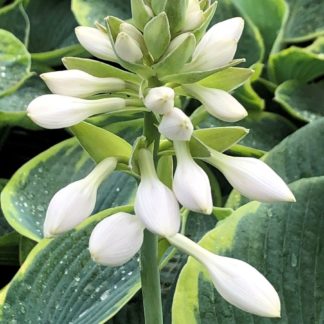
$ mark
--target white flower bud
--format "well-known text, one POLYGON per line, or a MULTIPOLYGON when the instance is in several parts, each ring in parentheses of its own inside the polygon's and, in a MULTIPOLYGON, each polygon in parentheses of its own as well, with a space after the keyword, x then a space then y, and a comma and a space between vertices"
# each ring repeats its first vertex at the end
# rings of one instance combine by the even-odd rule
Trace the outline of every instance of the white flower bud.
POLYGON ((151 88, 146 96, 144 100, 144 104, 149 110, 159 114, 165 114, 169 112, 173 109, 174 105, 174 100, 175 94, 173 89, 165 86, 163 86, 159 87, 151 88))
POLYGON ((202 71, 215 69, 224 66, 233 60, 237 47, 237 43, 242 33, 244 26, 244 20, 239 17, 235 17, 216 24, 211 28, 207 32, 203 37, 197 46, 193 54, 191 62, 186 65, 186 70, 197 70, 202 71))
POLYGON ((123 22, 123 23, 120 24, 119 29, 120 32, 123 32, 127 34, 140 45, 142 43, 144 43, 143 35, 142 34, 136 27, 131 24, 123 22))
POLYGON ((100 185, 113 171, 116 167, 118 161, 114 158, 107 158, 99 163, 86 177, 70 184, 58 191, 51 200, 48 207, 44 224, 44 237, 50 237, 65 232, 74 228, 89 216, 92 212, 95 206, 97 191, 100 185))
POLYGON ((123 60, 130 63, 136 63, 140 62, 143 58, 143 54, 140 48, 140 47, 139 43, 128 34, 124 32, 120 32, 117 36, 115 43, 115 49, 118 56, 123 60))
POLYGON ((182 31, 190 31, 195 29, 200 26, 204 19, 203 12, 200 8, 199 1, 197 0, 189 0, 188 5, 186 12, 185 19, 185 23, 182 29, 182 31))
POLYGON ((52 93, 62 95, 83 98, 91 96, 100 93, 104 93, 122 90, 125 89, 125 83, 123 80, 116 78, 103 78, 95 77, 83 71, 77 70, 65 70, 63 71, 59 71, 44 73, 40 75, 52 93))
POLYGON ((211 157, 205 158, 204 160, 219 169, 224 175, 232 186, 242 194, 250 199, 265 202, 285 201, 290 202, 295 202, 295 197, 283 180, 266 164, 262 161, 254 158, 242 157, 233 157, 225 155, 215 151, 212 151, 211 157))
POLYGON ((76 36, 81 45, 91 54, 96 57, 101 59, 110 61, 115 62, 119 62, 113 50, 112 45, 109 38, 107 34, 102 31, 92 27, 79 26, 75 28, 76 36))
POLYGON ((235 122, 245 118, 248 114, 244 107, 232 96, 224 90, 209 88, 195 84, 190 85, 183 85, 183 88, 191 95, 200 101, 209 114, 221 120, 228 122, 235 122))
POLYGON ((185 207, 193 211, 206 214, 211 214, 213 207, 210 182, 208 177, 204 171, 192 158, 188 146, 186 142, 179 142, 175 141, 174 144, 177 160, 177 165, 173 182, 173 190, 178 201, 185 207))
POLYGON ((177 108, 173 108, 173 109, 164 115, 162 119, 158 128, 159 132, 167 138, 171 140, 182 141, 189 141, 192 135, 193 131, 193 127, 192 123, 190 119, 181 109, 177 108))
POLYGON ((37 124, 45 128, 54 129, 69 127, 78 123, 93 115, 119 110, 126 107, 126 103, 125 99, 119 98, 108 98, 93 100, 80 99, 73 97, 51 94, 49 95, 45 95, 35 98, 29 105, 27 109, 27 115, 37 124))
POLYGON ((137 191, 135 202, 135 213, 141 220, 147 229, 156 234, 163 236, 173 235, 179 231, 180 223, 180 212, 178 203, 174 194, 170 189, 159 180, 155 171, 152 154, 146 149, 141 149, 138 154, 139 158, 139 163, 141 174, 141 181, 137 191))
POLYGON ((138 217, 124 212, 120 212, 110 216, 99 222, 93 230, 90 237, 89 244, 89 249, 92 259, 97 263, 107 266, 113 267, 122 265, 129 261, 139 250, 143 242, 143 235, 144 227, 138 217))
POLYGON ((207 269, 210 275, 216 289, 223 298, 235 306, 247 312, 264 317, 280 317, 280 299, 275 289, 261 273, 249 264, 240 260, 216 255, 206 250, 197 244, 180 234, 168 238, 170 243, 192 256, 202 263, 207 269))

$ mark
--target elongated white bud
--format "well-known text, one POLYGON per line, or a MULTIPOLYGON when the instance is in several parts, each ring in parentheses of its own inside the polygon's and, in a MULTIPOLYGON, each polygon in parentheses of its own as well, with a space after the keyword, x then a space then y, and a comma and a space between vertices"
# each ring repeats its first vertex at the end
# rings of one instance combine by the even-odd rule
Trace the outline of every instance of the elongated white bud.
POLYGON ((173 192, 159 180, 155 171, 152 154, 146 149, 141 149, 138 154, 139 158, 139 163, 141 174, 141 181, 137 191, 135 202, 135 213, 141 220, 147 229, 148 229, 152 232, 162 236, 166 236, 173 235, 179 231, 180 223, 180 212, 178 203, 173 192))
POLYGON ((243 195, 250 199, 265 202, 285 201, 290 202, 295 202, 295 197, 283 180, 266 164, 262 161, 254 158, 242 157, 233 157, 225 155, 213 150, 211 156, 203 160, 213 165, 221 171, 233 187, 243 195))
POLYGON ((244 107, 232 96, 224 90, 208 88, 197 84, 190 85, 184 85, 183 88, 191 95, 200 101, 209 114, 221 120, 229 122, 235 122, 245 118, 248 114, 244 107))
POLYGON ((122 265, 129 261, 139 250, 143 242, 143 233, 144 227, 138 217, 124 212, 120 212, 110 216, 98 223, 92 232, 89 242, 89 249, 92 259, 97 263, 107 266, 113 267, 122 265))
POLYGON ((244 26, 244 20, 239 17, 235 17, 216 24, 211 28, 207 32, 203 37, 197 46, 193 54, 191 62, 186 67, 187 70, 197 70, 202 71, 215 69, 224 66, 233 60, 237 47, 237 43, 242 33, 244 26))
POLYGON ((173 109, 174 105, 174 100, 175 94, 173 89, 165 86, 160 86, 162 87, 157 87, 150 89, 146 96, 144 100, 145 105, 149 110, 159 114, 165 114, 169 112, 173 109))
POLYGON ((116 78, 103 78, 95 77, 83 71, 77 70, 65 70, 63 71, 59 71, 44 73, 40 75, 52 93, 62 95, 83 98, 91 96, 100 93, 104 93, 122 90, 125 89, 125 83, 123 80, 116 78))
POLYGON ((112 45, 109 38, 107 34, 102 31, 92 27, 80 26, 75 28, 75 33, 77 38, 80 43, 89 53, 98 58, 114 62, 118 62, 118 59, 115 54, 113 50, 112 45))
POLYGON ((27 109, 27 115, 37 124, 45 128, 54 129, 69 127, 78 123, 93 115, 119 110, 126 107, 126 101, 121 98, 108 98, 93 100, 89 100, 66 96, 53 94, 49 95, 45 95, 35 98, 29 105, 27 109))
POLYGON ((257 270, 246 262, 232 258, 220 256, 211 253, 189 239, 180 234, 168 238, 170 243, 192 256, 202 263, 207 268, 215 287, 221 296, 230 303, 239 308, 247 312, 264 317, 280 317, 280 299, 275 289, 263 275, 257 270))
POLYGON ((57 192, 50 201, 46 214, 44 225, 44 237, 50 237, 65 232, 74 228, 89 216, 92 212, 95 206, 97 191, 100 185, 113 171, 116 167, 118 161, 114 158, 107 158, 101 162, 84 178, 68 185, 57 192))
POLYGON ((193 159, 190 153, 188 145, 186 142, 178 142, 173 142, 177 160, 177 165, 173 182, 173 190, 178 201, 185 207, 193 211, 206 214, 211 214, 213 207, 210 182, 208 177, 204 171, 193 159))
POLYGON ((189 0, 188 5, 186 12, 185 19, 185 23, 182 29, 182 31, 190 31, 195 29, 200 26, 204 19, 203 12, 200 8, 199 1, 197 0, 189 0))
POLYGON ((137 41, 134 39, 128 34, 124 32, 120 32, 117 36, 115 44, 115 49, 118 56, 123 60, 130 63, 136 63, 140 62, 143 58, 143 54, 137 41))
POLYGON ((158 128, 159 132, 167 138, 171 140, 182 141, 189 141, 192 135, 193 131, 193 127, 192 123, 190 119, 181 109, 177 108, 173 108, 172 110, 165 114, 162 119, 158 128))

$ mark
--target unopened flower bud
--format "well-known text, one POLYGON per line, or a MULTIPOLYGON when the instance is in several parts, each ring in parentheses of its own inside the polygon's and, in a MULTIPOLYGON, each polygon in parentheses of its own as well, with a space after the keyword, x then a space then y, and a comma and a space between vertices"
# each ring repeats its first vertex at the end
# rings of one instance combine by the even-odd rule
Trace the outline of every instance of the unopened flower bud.
POLYGON ((215 69, 224 66, 233 60, 237 47, 237 43, 242 33, 244 26, 244 22, 242 18, 236 17, 221 22, 216 24, 211 28, 207 32, 203 37, 197 46, 193 54, 191 62, 186 65, 186 70, 192 70, 203 71, 215 69))
POLYGON ((91 96, 96 94, 117 91, 125 89, 125 83, 123 80, 116 78, 103 78, 95 77, 83 71, 79 70, 65 70, 63 71, 58 71, 45 73, 41 74, 41 77, 45 82, 48 87, 52 93, 62 95, 83 98, 91 96))
POLYGON ((181 109, 177 108, 173 108, 173 109, 164 115, 162 119, 158 128, 159 132, 167 138, 171 140, 180 141, 189 141, 192 135, 193 131, 193 127, 192 123, 190 119, 181 109))
POLYGON ((92 27, 79 26, 75 28, 76 36, 81 45, 90 53, 94 56, 101 59, 110 61, 115 62, 119 62, 113 50, 112 45, 109 38, 107 34, 102 31, 92 27))
POLYGON ((128 34, 124 32, 120 32, 117 36, 115 44, 115 49, 118 56, 123 60, 130 63, 136 63, 140 62, 143 58, 143 54, 137 41, 134 39, 128 34))
POLYGON ((152 111, 159 114, 165 114, 169 112, 173 109, 174 105, 174 100, 175 94, 173 89, 165 86, 160 86, 162 87, 157 87, 150 89, 144 100, 144 103, 147 108, 152 111))
POLYGON ((199 27, 203 20, 204 19, 203 12, 200 8, 200 5, 198 0, 189 0, 188 5, 186 12, 185 19, 185 23, 183 27, 182 26, 182 31, 189 31, 194 30, 198 27, 199 27))
POLYGON ((193 159, 190 153, 188 145, 186 142, 179 142, 175 141, 174 144, 177 160, 177 165, 173 182, 173 190, 178 201, 185 207, 193 211, 206 214, 211 214, 213 207, 210 182, 208 177, 204 171, 193 159))
POLYGON ((144 227, 138 217, 124 212, 120 212, 110 216, 99 222, 93 230, 90 237, 89 244, 89 249, 92 259, 97 263, 107 266, 113 267, 122 265, 129 261, 139 250, 143 242, 143 233, 144 227))
POLYGON ((141 181, 137 191, 135 202, 135 213, 141 220, 147 229, 156 234, 163 236, 173 235, 179 231, 180 223, 180 212, 178 203, 174 194, 171 190, 158 179, 154 166, 152 154, 146 149, 141 149, 138 154, 139 158, 139 163, 141 174, 141 181))
POLYGON ((265 202, 285 201, 290 202, 295 202, 295 197, 283 180, 266 164, 262 161, 254 158, 242 157, 233 157, 222 154, 216 151, 213 151, 210 157, 203 159, 207 162, 219 169, 224 175, 232 186, 242 194, 250 199, 265 202))
POLYGON ((125 99, 119 98, 108 98, 92 100, 83 99, 72 97, 53 94, 45 95, 35 98, 29 105, 27 109, 27 115, 37 124, 45 128, 51 129, 55 129, 73 126, 91 116, 102 113, 105 113, 122 109, 126 107, 126 103, 125 99))
POLYGON ((58 191, 51 200, 48 207, 44 224, 44 237, 50 237, 65 232, 74 228, 89 216, 92 212, 95 206, 96 201, 97 191, 100 185, 113 171, 116 167, 118 161, 114 158, 107 158, 99 163, 86 177, 70 184, 58 191))
POLYGON ((226 257, 216 255, 206 250, 181 234, 177 234, 172 237, 168 237, 169 242, 183 251, 194 257, 206 267, 208 271, 216 289, 223 298, 235 306, 247 312, 264 317, 280 317, 280 299, 275 289, 265 277, 257 270, 246 262, 237 259, 226 257))
POLYGON ((245 118, 248 114, 244 107, 232 96, 224 90, 209 88, 195 84, 190 85, 184 85, 183 88, 191 95, 200 101, 209 114, 223 121, 231 122, 235 122, 245 118))

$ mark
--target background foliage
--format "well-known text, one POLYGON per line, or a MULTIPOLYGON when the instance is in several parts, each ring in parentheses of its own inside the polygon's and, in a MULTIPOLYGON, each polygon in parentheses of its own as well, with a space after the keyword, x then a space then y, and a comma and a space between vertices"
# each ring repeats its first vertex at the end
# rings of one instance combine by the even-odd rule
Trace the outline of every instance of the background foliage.
MULTIPOLYGON (((196 262, 169 248, 165 252, 161 268, 165 322, 182 323, 298 323, 311 324, 324 322, 324 238, 323 207, 324 175, 324 3, 320 0, 220 0, 213 23, 235 16, 243 16, 247 23, 236 57, 246 57, 246 62, 241 66, 252 67, 256 72, 245 85, 235 91, 235 96, 249 110, 249 116, 238 124, 250 129, 250 133, 238 144, 231 147, 229 153, 236 155, 261 157, 289 183, 297 198, 297 204, 264 204, 251 202, 234 191, 230 193, 230 187, 218 172, 209 172, 214 187, 213 194, 218 207, 212 216, 189 214, 185 233, 212 251, 246 260, 265 274, 279 292, 283 307, 282 319, 273 320, 258 318, 235 309, 221 299, 211 284, 203 268, 196 262)), ((94 216, 87 220, 75 230, 56 239, 42 239, 42 225, 49 200, 59 188, 87 173, 94 163, 68 131, 43 131, 36 126, 26 117, 25 108, 32 99, 49 91, 37 75, 43 72, 63 69, 61 61, 62 56, 89 57, 75 39, 74 29, 78 24, 92 26, 95 20, 102 21, 105 16, 114 15, 126 19, 130 16, 130 5, 128 0, 46 0, 0 0, 0 181, 1 199, 0 222, 0 260, 1 268, 0 315, 5 322, 32 323, 143 323, 141 304, 139 270, 137 258, 118 268, 101 267, 91 261, 87 248, 88 235, 97 222, 117 209, 130 210, 136 184, 130 176, 116 173, 101 188, 94 216)), ((141 131, 141 115, 126 116, 115 115, 88 120, 124 137, 131 144, 141 131)), ((196 101, 186 106, 197 129, 227 125, 196 108, 196 101)))

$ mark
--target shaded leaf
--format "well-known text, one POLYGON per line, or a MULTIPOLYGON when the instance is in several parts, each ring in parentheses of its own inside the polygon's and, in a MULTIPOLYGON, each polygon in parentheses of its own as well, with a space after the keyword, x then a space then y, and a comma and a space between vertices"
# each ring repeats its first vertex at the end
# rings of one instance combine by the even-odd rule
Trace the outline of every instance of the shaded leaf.
POLYGON ((324 224, 321 220, 324 206, 323 195, 324 177, 299 180, 291 186, 297 198, 297 203, 265 204, 252 202, 240 208, 223 221, 219 222, 215 229, 205 235, 200 244, 212 252, 244 260, 262 272, 278 291, 281 300, 282 310, 280 319, 271 319, 254 316, 237 309, 229 304, 218 294, 210 280, 205 268, 195 260, 190 259, 182 271, 177 285, 172 312, 174 324, 190 323, 216 323, 235 323, 240 324, 251 323, 321 323, 324 319, 322 310, 324 306, 322 273, 324 269, 324 255, 319 248, 324 242, 323 232, 324 224))

